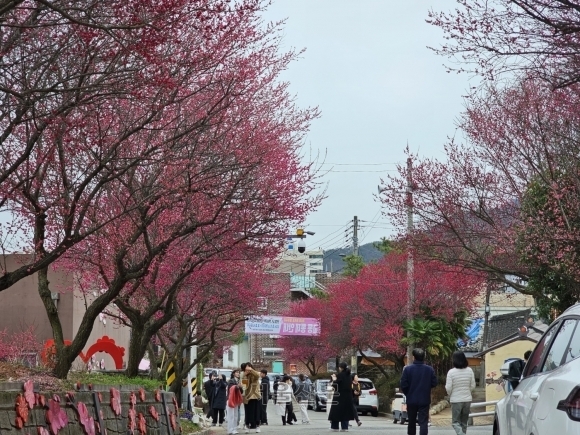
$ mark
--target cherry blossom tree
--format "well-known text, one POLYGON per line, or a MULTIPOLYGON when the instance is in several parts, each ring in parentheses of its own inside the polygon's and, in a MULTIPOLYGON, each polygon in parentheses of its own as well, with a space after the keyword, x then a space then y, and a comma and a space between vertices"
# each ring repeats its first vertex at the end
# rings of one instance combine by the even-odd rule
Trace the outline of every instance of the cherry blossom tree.
POLYGON ((11 218, 0 227, 1 252, 23 251, 32 253, 18 269, 9 271, 3 266, 0 278, 0 291, 53 263, 71 247, 116 218, 95 223, 86 218, 99 206, 102 189, 127 171, 161 157, 164 140, 146 141, 147 136, 163 128, 158 119, 185 101, 196 98, 199 107, 187 116, 193 121, 182 125, 181 134, 202 129, 216 122, 215 117, 229 105, 228 95, 233 80, 231 63, 225 66, 225 59, 234 59, 237 50, 244 51, 265 38, 249 30, 248 22, 261 7, 261 1, 241 0, 232 4, 211 0, 185 1, 176 0, 119 2, 106 0, 98 2, 35 1, 7 2, 0 6, 3 26, 1 51, 3 61, 0 71, 0 213, 11 218), (247 40, 246 44, 237 45, 238 40, 247 40))
POLYGON ((429 317, 452 320, 458 311, 472 312, 474 297, 481 292, 483 279, 480 274, 468 272, 459 267, 448 266, 436 261, 415 261, 414 275, 415 297, 409 307, 409 283, 407 275, 407 257, 405 253, 392 252, 376 263, 365 266, 357 277, 346 279, 330 287, 330 310, 338 321, 334 329, 340 328, 339 333, 350 337, 350 345, 363 354, 366 350, 371 349, 394 362, 398 368, 402 368, 406 350, 401 343, 404 335, 403 324, 410 314, 411 318, 424 317, 428 313, 429 317))
POLYGON ((564 87, 579 81, 578 67, 580 63, 580 42, 579 35, 580 9, 576 2, 564 0, 495 0, 491 1, 473 0, 457 0, 458 6, 453 12, 430 11, 428 22, 441 28, 444 32, 446 43, 434 49, 438 53, 449 58, 456 66, 449 66, 450 70, 480 74, 486 79, 494 80, 503 74, 522 76, 531 76, 546 80, 554 87, 564 87))
MULTIPOLYGON (((416 229, 409 239, 418 256, 434 259, 486 273, 493 279, 541 299, 551 298, 541 288, 526 285, 535 269, 547 268, 570 277, 578 276, 576 213, 580 190, 577 182, 578 164, 578 90, 576 84, 554 91, 538 80, 526 79, 506 88, 490 86, 481 93, 470 96, 467 101, 467 108, 458 124, 466 136, 464 144, 453 140, 446 147, 447 161, 413 158, 413 208, 416 218, 416 229)), ((405 224, 407 203, 387 188, 381 197, 389 207, 387 213, 401 228, 401 237, 406 238, 405 224)), ((399 189, 406 184, 406 168, 401 168, 399 176, 386 180, 386 186, 399 189)))
POLYGON ((176 304, 177 312, 173 319, 157 333, 158 341, 166 353, 168 361, 173 362, 177 379, 185 379, 188 373, 213 350, 224 348, 234 343, 236 337, 243 333, 244 320, 247 316, 259 314, 258 307, 259 298, 268 298, 268 303, 274 304, 288 297, 290 282, 277 275, 264 273, 264 265, 255 264, 251 261, 219 261, 214 261, 200 269, 196 276, 191 276, 191 286, 180 294, 180 302, 176 304), (182 356, 191 346, 196 346, 197 352, 196 358, 192 361, 184 363, 182 356))
MULTIPOLYGON (((403 252, 391 252, 378 262, 366 265, 356 277, 349 277, 328 287, 328 299, 312 299, 292 306, 290 313, 294 316, 317 317, 321 319, 321 336, 306 340, 302 337, 284 337, 281 343, 286 355, 310 365, 309 369, 314 374, 312 363, 355 351, 364 356, 369 349, 392 361, 399 370, 403 368, 406 349, 402 343, 405 336, 404 326, 409 317, 409 308, 412 318, 433 319, 450 322, 457 318, 457 312, 472 312, 474 297, 481 292, 483 280, 481 275, 435 261, 416 261, 414 272, 415 298, 409 307, 409 283, 407 275, 407 255, 403 252)), ((376 363, 378 369, 387 375, 382 366, 376 363)))
MULTIPOLYGON (((197 268, 217 255, 223 255, 245 242, 246 250, 260 260, 271 259, 280 247, 288 226, 298 223, 321 199, 314 193, 316 178, 312 163, 301 163, 300 146, 310 122, 318 113, 314 110, 300 110, 295 107, 284 83, 278 80, 279 74, 296 57, 296 53, 279 53, 277 28, 262 26, 255 16, 242 15, 233 32, 228 34, 215 54, 220 56, 219 68, 211 70, 211 81, 202 74, 185 75, 187 82, 179 81, 176 104, 166 108, 152 121, 150 128, 139 131, 125 144, 159 144, 159 150, 143 164, 127 169, 100 191, 98 206, 84 217, 89 223, 114 222, 98 229, 73 246, 62 256, 61 267, 82 272, 79 286, 90 294, 97 289, 98 296, 87 301, 87 309, 71 345, 65 346, 58 314, 49 300, 48 282, 42 282, 39 289, 53 329, 57 354, 56 375, 65 376, 71 363, 85 345, 96 316, 117 299, 121 307, 130 308, 124 297, 133 298, 139 291, 156 292, 159 299, 141 297, 139 301, 151 303, 135 319, 147 312, 161 312, 172 307, 184 282, 197 268)), ((178 59, 196 73, 184 44, 175 49, 173 45, 166 47, 171 59, 178 59)), ((137 356, 142 351, 144 340, 134 341, 137 356)), ((197 30, 184 24, 182 30, 188 29, 196 41, 197 30)), ((181 33, 180 41, 186 40, 187 33, 181 33)))
POLYGON ((333 349, 328 339, 331 335, 336 337, 336 329, 333 324, 329 308, 329 304, 326 299, 312 298, 307 300, 293 303, 289 308, 287 314, 296 317, 315 318, 320 320, 320 326, 321 332, 319 336, 313 336, 309 337, 301 336, 284 336, 278 340, 280 345, 284 350, 283 352, 284 358, 288 361, 299 361, 306 367, 312 376, 316 375, 319 371, 326 371, 326 365, 329 359, 341 354, 343 350, 343 347, 333 349))

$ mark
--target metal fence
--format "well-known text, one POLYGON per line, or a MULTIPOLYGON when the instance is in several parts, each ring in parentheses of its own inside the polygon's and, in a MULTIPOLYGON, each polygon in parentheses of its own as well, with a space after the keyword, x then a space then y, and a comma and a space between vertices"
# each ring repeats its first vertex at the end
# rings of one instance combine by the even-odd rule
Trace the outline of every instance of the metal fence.
MULTIPOLYGON (((475 408, 491 406, 495 407, 498 402, 497 399, 496 401, 482 402, 476 403, 472 403, 470 408, 472 409, 475 408)), ((493 416, 495 413, 495 411, 486 411, 482 412, 472 413, 469 414, 469 418, 487 416, 493 416)))

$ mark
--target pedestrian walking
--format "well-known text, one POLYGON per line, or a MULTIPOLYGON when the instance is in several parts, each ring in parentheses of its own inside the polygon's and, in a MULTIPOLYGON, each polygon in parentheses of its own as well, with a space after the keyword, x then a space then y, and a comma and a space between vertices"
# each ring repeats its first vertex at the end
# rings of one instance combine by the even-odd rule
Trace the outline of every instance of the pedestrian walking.
POLYGON ((420 435, 428 435, 428 423, 429 411, 431 400, 431 389, 437 385, 437 380, 434 369, 424 362, 425 356, 425 351, 419 348, 415 348, 412 352, 413 358, 413 363, 404 367, 400 383, 402 392, 406 395, 408 422, 407 435, 416 435, 416 424, 419 423, 420 429, 420 435))
POLYGON ((308 414, 308 406, 309 400, 311 393, 311 388, 312 384, 308 378, 306 378, 304 374, 298 374, 298 382, 296 382, 296 387, 295 396, 298 404, 300 408, 301 418, 302 424, 310 424, 310 420, 308 414))
POLYGON ((203 385, 204 389, 208 402, 208 411, 206 415, 207 418, 213 418, 213 411, 212 402, 214 395, 214 376, 218 377, 217 376, 217 372, 213 371, 208 375, 208 379, 203 385))
POLYGON ((260 433, 261 409, 260 375, 249 362, 241 365, 242 370, 244 373, 244 379, 247 384, 244 393, 244 401, 245 423, 246 428, 244 433, 249 433, 249 430, 254 429, 256 433, 260 433))
POLYGON ((226 415, 227 423, 227 435, 235 435, 239 433, 237 429, 239 422, 239 415, 240 407, 243 402, 242 392, 240 387, 234 383, 229 383, 228 386, 227 411, 226 415))
POLYGON ((331 431, 339 431, 339 422, 340 424, 340 431, 348 431, 349 421, 353 419, 353 401, 352 386, 350 370, 345 362, 340 362, 337 374, 332 374, 332 386, 334 391, 333 399, 328 418, 331 422, 331 431))
POLYGON ((260 385, 261 389, 261 407, 262 405, 261 414, 261 425, 268 425, 267 407, 270 395, 270 380, 267 374, 267 370, 263 369, 260 371, 261 383, 260 385))
POLYGON ((472 369, 468 367, 468 362, 463 351, 455 351, 452 356, 453 367, 447 374, 445 388, 450 397, 449 401, 451 405, 452 415, 452 425, 455 430, 457 435, 464 435, 466 434, 470 408, 472 400, 472 392, 476 386, 474 374, 472 369))
POLYGON ((358 416, 358 412, 357 407, 359 404, 359 400, 361 393, 361 386, 359 382, 358 374, 351 374, 352 382, 353 405, 354 418, 358 426, 363 425, 358 416))
POLYGON ((221 377, 216 377, 214 385, 214 396, 212 402, 213 416, 212 421, 212 425, 215 426, 219 423, 221 426, 224 422, 225 416, 226 402, 227 384, 225 375, 221 375, 221 377))

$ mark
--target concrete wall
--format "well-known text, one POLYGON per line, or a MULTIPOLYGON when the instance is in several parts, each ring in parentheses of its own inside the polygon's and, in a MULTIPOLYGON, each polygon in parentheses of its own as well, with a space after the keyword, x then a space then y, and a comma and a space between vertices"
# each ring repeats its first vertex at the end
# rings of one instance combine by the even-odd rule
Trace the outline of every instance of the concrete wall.
MULTIPOLYGON (((36 273, 21 280, 8 289, 0 292, 0 330, 6 329, 9 334, 17 333, 27 329, 30 324, 34 327, 39 341, 43 342, 48 339, 52 338, 52 332, 44 306, 38 294, 38 279, 36 273)), ((58 307, 59 315, 62 324, 64 336, 69 339, 73 334, 72 317, 73 305, 72 276, 59 271, 49 270, 49 276, 50 288, 53 293, 59 293, 58 307)), ((0 257, 3 265, 8 271, 12 271, 27 263, 28 255, 9 255, 0 257)))
MULTIPOLYGON (((89 416, 97 420, 96 406, 95 399, 102 413, 102 422, 108 435, 128 433, 129 396, 132 390, 136 395, 138 400, 135 406, 136 415, 143 414, 146 422, 146 434, 163 435, 181 434, 177 412, 173 400, 173 393, 162 393, 161 401, 156 400, 154 393, 146 392, 144 401, 139 400, 138 386, 113 386, 121 392, 121 415, 116 417, 110 405, 110 386, 95 386, 95 394, 91 391, 79 391, 74 393, 74 399, 76 403, 83 402, 87 407, 89 416), (166 419, 169 412, 175 415, 176 428, 175 432, 171 427, 171 420, 166 419), (160 416, 158 421, 153 418, 149 412, 152 405, 160 416), (103 400, 99 400, 99 392, 103 400), (165 407, 163 401, 163 396, 165 400, 165 407)), ((46 407, 37 404, 29 412, 27 421, 23 429, 19 430, 15 427, 16 417, 15 404, 17 396, 23 391, 23 383, 6 383, 0 385, 0 433, 5 434, 19 434, 36 433, 39 427, 47 428, 46 417, 46 407)), ((59 431, 60 434, 79 435, 85 434, 74 406, 67 402, 65 393, 57 393, 61 400, 59 405, 66 413, 69 423, 59 431)), ((55 393, 41 393, 45 398, 47 405, 49 399, 53 397, 55 393)), ((137 426, 134 434, 141 434, 137 426)))
MULTIPOLYGON (((130 337, 130 329, 126 326, 121 325, 110 317, 104 315, 95 320, 93 328, 86 346, 83 351, 87 352, 88 348, 100 338, 106 336, 114 340, 117 345, 122 347, 126 350, 123 359, 124 365, 128 359, 128 349, 130 337)), ((74 331, 78 330, 87 306, 94 299, 94 295, 85 295, 77 290, 74 297, 72 313, 73 314, 72 323, 72 327, 74 331)), ((96 361, 104 360, 106 370, 112 370, 116 369, 113 359, 106 353, 97 353, 95 356, 96 361)), ((80 358, 77 358, 77 364, 81 364, 80 358)))
MULTIPOLYGON (((27 329, 30 324, 34 327, 38 341, 42 343, 52 338, 52 332, 44 306, 38 294, 38 278, 36 273, 21 280, 8 289, 0 292, 0 330, 6 329, 10 335, 27 329)), ((86 310, 86 304, 90 303, 94 296, 82 294, 74 285, 73 276, 62 271, 49 268, 49 284, 51 292, 58 293, 57 307, 62 326, 65 340, 73 340, 86 310)), ((119 325, 110 318, 103 317, 104 323, 99 317, 94 323, 94 327, 86 346, 82 351, 86 352, 100 337, 107 336, 115 340, 116 344, 128 349, 130 334, 130 328, 119 325)), ((26 263, 28 255, 13 254, 15 255, 0 256, 2 267, 9 271, 14 270, 26 263)), ((107 370, 116 369, 112 359, 107 353, 96 353, 95 358, 98 362, 103 359, 107 370)), ((73 368, 84 368, 84 363, 78 357, 73 368)), ((129 355, 125 351, 124 363, 129 355)))
POLYGON ((498 348, 485 354, 486 380, 486 401, 492 401, 501 399, 505 395, 503 387, 498 382, 501 378, 500 369, 506 359, 513 358, 523 358, 524 353, 528 350, 533 350, 536 343, 530 340, 518 340, 498 348), (496 373, 492 376, 492 372, 496 373))

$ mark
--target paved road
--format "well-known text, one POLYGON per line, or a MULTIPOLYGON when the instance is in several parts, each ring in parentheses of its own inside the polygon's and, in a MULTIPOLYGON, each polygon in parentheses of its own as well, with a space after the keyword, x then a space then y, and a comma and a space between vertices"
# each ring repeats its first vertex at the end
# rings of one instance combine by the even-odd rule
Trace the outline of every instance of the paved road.
MULTIPOLYGON (((282 435, 289 435, 296 434, 305 435, 330 434, 329 423, 327 419, 326 412, 319 412, 309 411, 309 416, 311 420, 311 424, 307 425, 300 424, 300 413, 296 412, 299 423, 291 426, 287 425, 283 426, 280 417, 276 416, 274 405, 270 402, 268 409, 269 426, 262 426, 260 435, 267 435, 271 434, 282 435)), ((384 417, 359 416, 363 424, 359 427, 355 425, 348 430, 351 435, 407 435, 407 425, 393 424, 391 419, 384 417)), ((467 431, 468 435, 492 435, 492 426, 470 426, 467 431)), ((429 433, 435 435, 455 435, 455 431, 450 426, 446 427, 440 427, 430 426, 429 433)), ((212 432, 216 435, 226 435, 226 430, 219 428, 213 428, 212 432)), ((244 430, 240 430, 240 435, 244 434, 244 430)), ((417 435, 420 429, 417 426, 417 435)), ((300 411, 298 410, 295 405, 295 411, 300 411)))

